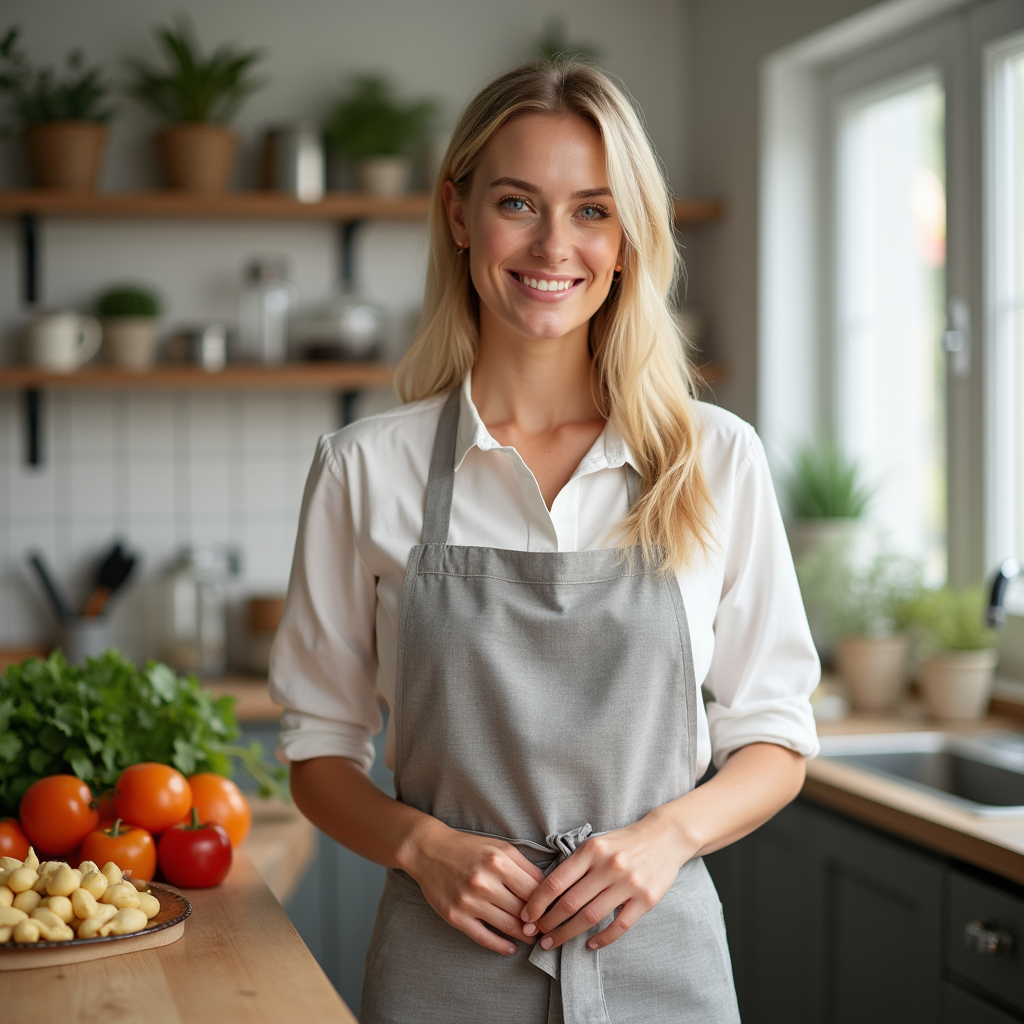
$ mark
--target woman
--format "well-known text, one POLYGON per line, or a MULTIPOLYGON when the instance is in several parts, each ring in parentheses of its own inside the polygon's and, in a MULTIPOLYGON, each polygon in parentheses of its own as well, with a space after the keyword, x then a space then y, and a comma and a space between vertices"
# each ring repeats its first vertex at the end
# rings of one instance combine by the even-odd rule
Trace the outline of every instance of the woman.
POLYGON ((342 844, 390 869, 368 957, 361 1020, 373 1022, 738 1021, 720 904, 700 857, 749 833, 796 796, 817 741, 807 699, 819 672, 762 450, 751 428, 726 412, 696 402, 670 300, 677 274, 669 193, 635 111, 607 76, 583 63, 533 63, 501 76, 474 98, 455 131, 433 196, 431 253, 421 334, 398 371, 406 406, 323 437, 306 489, 287 606, 272 657, 272 692, 286 710, 282 740, 296 802, 308 817, 342 844), (391 707, 386 749, 399 799, 388 798, 369 780, 378 693, 391 707), (718 773, 696 790, 713 752, 718 773))

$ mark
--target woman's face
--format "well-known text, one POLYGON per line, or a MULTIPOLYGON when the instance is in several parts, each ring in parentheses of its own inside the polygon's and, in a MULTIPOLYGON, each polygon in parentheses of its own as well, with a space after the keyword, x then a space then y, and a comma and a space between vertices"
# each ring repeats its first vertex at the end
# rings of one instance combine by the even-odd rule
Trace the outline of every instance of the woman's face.
POLYGON ((455 244, 469 249, 461 258, 469 260, 471 277, 480 298, 482 327, 492 319, 519 335, 537 340, 561 338, 585 326, 607 297, 624 238, 608 182, 602 138, 591 124, 575 116, 528 114, 512 118, 490 140, 473 175, 468 196, 460 200, 451 182, 445 184, 445 200, 455 244))

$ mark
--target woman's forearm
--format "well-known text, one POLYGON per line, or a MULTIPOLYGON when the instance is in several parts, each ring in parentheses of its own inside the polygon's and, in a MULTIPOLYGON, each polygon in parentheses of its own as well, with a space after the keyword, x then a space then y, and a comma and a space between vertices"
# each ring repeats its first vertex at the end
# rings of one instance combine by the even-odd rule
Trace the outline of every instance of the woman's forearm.
POLYGON ((345 757, 321 757, 293 763, 291 767, 291 789, 296 804, 306 817, 325 833, 352 851, 383 866, 408 869, 416 847, 428 831, 446 828, 436 819, 383 793, 357 764, 345 757))
POLYGON ((689 857, 701 856, 722 848, 744 837, 768 820, 798 795, 804 780, 805 766, 802 756, 781 746, 768 743, 754 743, 734 752, 712 779, 681 797, 652 811, 648 817, 662 820, 679 834, 682 849, 690 852, 689 857))

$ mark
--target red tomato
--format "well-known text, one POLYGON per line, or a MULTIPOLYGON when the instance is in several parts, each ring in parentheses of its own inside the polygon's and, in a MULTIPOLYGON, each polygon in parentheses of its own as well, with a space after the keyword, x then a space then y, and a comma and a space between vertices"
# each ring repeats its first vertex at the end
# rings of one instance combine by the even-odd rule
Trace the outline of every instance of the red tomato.
POLYGON ((54 775, 39 780, 31 785, 22 797, 19 814, 21 825, 37 852, 53 856, 59 856, 71 852, 97 824, 99 819, 89 787, 77 777, 68 775, 54 775))
MULTIPOLYGON (((234 849, 240 846, 251 830, 252 814, 247 800, 237 785, 230 779, 215 773, 198 773, 188 777, 192 795, 192 805, 198 812, 200 821, 217 823, 225 828, 234 849)), ((191 815, 184 820, 191 821, 191 815)))
POLYGON ((22 861, 27 857, 29 849, 29 841, 17 819, 6 817, 0 819, 0 855, 14 858, 22 861))
POLYGON ((151 881, 156 874, 157 853, 155 841, 150 833, 133 825, 123 823, 118 818, 111 828, 99 828, 89 833, 82 845, 78 862, 89 859, 102 867, 107 861, 113 861, 123 871, 129 871, 134 878, 151 881))
POLYGON ((108 822, 112 824, 116 817, 113 798, 114 794, 114 789, 108 789, 101 794, 95 801, 96 806, 101 822, 108 822))
POLYGON ((185 777, 173 767, 161 764, 142 762, 126 768, 117 779, 114 795, 114 807, 116 816, 137 825, 151 833, 161 833, 185 817, 192 805, 191 789, 185 777))
POLYGON ((214 823, 200 823, 198 813, 193 807, 191 824, 180 823, 165 832, 160 838, 158 846, 159 864, 162 873, 171 884, 183 888, 204 888, 218 886, 227 875, 232 863, 232 848, 227 833, 221 825, 214 823))

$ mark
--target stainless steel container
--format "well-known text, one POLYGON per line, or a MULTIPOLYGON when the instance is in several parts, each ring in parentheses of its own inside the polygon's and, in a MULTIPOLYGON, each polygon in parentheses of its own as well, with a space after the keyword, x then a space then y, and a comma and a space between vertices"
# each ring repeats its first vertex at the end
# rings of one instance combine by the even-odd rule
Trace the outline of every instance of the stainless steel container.
POLYGON ((200 366, 208 372, 218 372, 224 368, 227 358, 227 330, 224 324, 209 324, 201 327, 187 328, 179 331, 168 340, 167 347, 168 358, 171 362, 190 363, 200 366))
POLYGON ((273 127, 266 132, 263 155, 263 184, 265 188, 290 193, 303 202, 313 203, 323 199, 325 184, 325 160, 320 128, 316 123, 303 121, 273 127))

